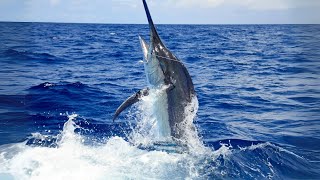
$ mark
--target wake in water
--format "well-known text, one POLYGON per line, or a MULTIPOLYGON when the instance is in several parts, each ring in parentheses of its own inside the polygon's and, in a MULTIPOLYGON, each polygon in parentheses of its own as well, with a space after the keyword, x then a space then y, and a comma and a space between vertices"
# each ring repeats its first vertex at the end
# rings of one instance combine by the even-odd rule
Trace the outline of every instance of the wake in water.
POLYGON ((158 122, 154 117, 155 110, 153 106, 161 93, 154 91, 148 97, 144 97, 142 102, 137 107, 137 111, 131 112, 138 122, 127 137, 112 136, 104 142, 93 144, 86 143, 87 137, 76 132, 83 128, 75 123, 78 114, 68 115, 68 120, 64 125, 63 130, 56 136, 51 136, 34 133, 30 139, 21 143, 4 145, 0 147, 0 179, 97 179, 170 179, 174 178, 181 179, 236 178, 281 178, 278 174, 289 174, 281 171, 288 170, 297 171, 301 168, 306 169, 308 165, 306 160, 282 148, 270 143, 258 142, 242 147, 232 141, 220 142, 218 147, 214 148, 205 147, 199 138, 192 122, 196 114, 198 106, 196 97, 187 109, 188 116, 183 124, 188 131, 188 137, 183 141, 187 142, 187 147, 182 147, 169 140, 162 138, 158 122), (292 162, 285 162, 285 156, 292 160, 296 159, 299 164, 292 165, 292 162))

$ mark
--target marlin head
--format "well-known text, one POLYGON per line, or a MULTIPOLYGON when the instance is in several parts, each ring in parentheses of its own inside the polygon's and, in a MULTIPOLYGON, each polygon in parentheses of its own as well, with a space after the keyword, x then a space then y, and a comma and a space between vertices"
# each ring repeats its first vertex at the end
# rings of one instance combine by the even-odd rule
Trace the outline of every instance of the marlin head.
POLYGON ((158 59, 157 58, 155 53, 152 53, 153 51, 152 47, 148 45, 144 39, 140 36, 139 37, 141 46, 143 54, 144 60, 144 67, 146 74, 147 80, 150 85, 156 87, 158 87, 164 84, 164 80, 165 78, 160 64, 158 59))
POLYGON ((148 21, 149 26, 150 30, 150 41, 149 46, 145 44, 147 44, 140 36, 140 40, 146 62, 145 65, 145 69, 147 77, 149 84, 154 85, 152 86, 158 87, 162 85, 166 85, 173 84, 170 82, 171 76, 171 72, 169 72, 170 61, 179 61, 166 47, 160 38, 153 22, 149 9, 145 0, 143 0, 143 3, 148 21), (147 51, 145 50, 148 49, 147 51))

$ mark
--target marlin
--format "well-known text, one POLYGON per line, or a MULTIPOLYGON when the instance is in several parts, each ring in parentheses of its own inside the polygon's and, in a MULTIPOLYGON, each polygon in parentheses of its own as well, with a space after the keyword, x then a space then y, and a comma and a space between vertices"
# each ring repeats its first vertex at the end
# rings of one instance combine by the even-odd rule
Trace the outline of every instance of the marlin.
POLYGON ((144 89, 139 91, 131 96, 119 106, 114 115, 114 121, 122 111, 142 99, 143 96, 148 96, 151 89, 163 89, 163 95, 161 96, 162 100, 156 102, 155 108, 159 108, 159 115, 157 121, 159 122, 162 135, 169 136, 175 140, 179 140, 185 137, 186 129, 182 125, 186 118, 186 108, 191 103, 193 98, 197 98, 192 80, 187 69, 184 65, 164 44, 161 40, 158 34, 150 14, 149 9, 145 0, 142 0, 147 17, 150 29, 150 41, 149 45, 140 35, 139 37, 144 57, 144 66, 149 86, 144 89))

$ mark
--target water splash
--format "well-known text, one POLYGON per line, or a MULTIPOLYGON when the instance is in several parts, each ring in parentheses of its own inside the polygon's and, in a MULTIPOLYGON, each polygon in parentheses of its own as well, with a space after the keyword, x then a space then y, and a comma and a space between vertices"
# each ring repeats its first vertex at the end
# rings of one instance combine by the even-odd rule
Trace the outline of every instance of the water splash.
MULTIPOLYGON (((63 130, 57 137, 57 147, 53 148, 47 147, 27 146, 26 142, 4 146, 0 146, 0 177, 20 179, 64 179, 66 178, 77 179, 141 179, 146 178, 167 179, 173 176, 189 178, 188 167, 184 165, 189 159, 186 154, 173 153, 169 153, 161 151, 149 151, 140 149, 126 141, 120 137, 112 137, 104 144, 97 146, 93 146, 85 145, 83 141, 83 137, 75 132, 76 128, 81 128, 73 122, 78 115, 74 114, 68 116, 68 120, 64 125, 63 130)), ((46 138, 46 136, 36 133, 33 138, 46 138)))
POLYGON ((207 154, 207 152, 211 152, 211 150, 210 149, 205 147, 203 143, 201 138, 198 135, 198 131, 195 125, 194 126, 194 121, 196 118, 196 114, 198 110, 199 106, 198 100, 196 96, 193 96, 192 99, 191 103, 188 104, 185 110, 185 119, 180 125, 180 129, 184 129, 185 131, 185 136, 182 138, 183 144, 186 144, 190 153, 199 154, 207 154))
POLYGON ((169 142, 173 140, 170 137, 170 128, 168 120, 168 115, 165 113, 167 106, 164 106, 168 103, 161 101, 166 101, 166 94, 165 92, 167 87, 163 86, 162 88, 158 89, 150 89, 148 96, 142 97, 142 101, 137 105, 137 111, 133 112, 134 116, 136 117, 137 125, 132 131, 132 132, 129 136, 130 142, 136 145, 141 145, 146 146, 151 145, 155 142, 164 141, 169 142))
POLYGON ((193 121, 196 117, 196 114, 198 110, 198 100, 196 96, 192 96, 192 100, 185 109, 185 119, 179 125, 179 129, 183 129, 185 132, 185 136, 179 139, 180 143, 187 147, 182 148, 171 138, 170 127, 167 112, 166 112, 168 107, 166 106, 167 102, 166 92, 167 86, 163 86, 159 89, 151 89, 148 96, 143 96, 141 103, 137 107, 137 111, 134 111, 133 117, 136 117, 137 125, 129 136, 129 141, 133 144, 146 147, 151 146, 162 144, 160 145, 165 148, 169 146, 171 149, 172 145, 176 145, 177 151, 181 151, 183 149, 189 153, 193 153, 202 154, 209 151, 210 153, 210 149, 205 147, 202 142, 201 138, 199 138, 198 133, 193 121), (166 147, 164 144, 169 145, 166 147))
MULTIPOLYGON (((265 178, 281 178, 280 174, 285 174, 279 172, 284 165, 287 168, 308 168, 308 164, 303 158, 298 156, 291 152, 270 143, 261 143, 239 148, 234 147, 231 143, 227 144, 221 143, 221 146, 215 150, 203 146, 201 139, 197 136, 197 132, 191 125, 198 107, 197 99, 194 99, 186 111, 188 115, 184 124, 186 128, 191 127, 187 138, 189 151, 179 151, 176 146, 158 144, 152 139, 158 135, 155 119, 151 120, 145 117, 147 114, 140 114, 143 118, 137 123, 141 123, 133 131, 128 142, 122 137, 114 136, 109 138, 106 142, 93 145, 89 145, 84 142, 85 137, 77 133, 77 130, 82 128, 73 121, 79 116, 76 114, 68 115, 68 121, 64 124, 63 129, 56 137, 56 146, 30 146, 25 142, 0 146, 0 179, 29 179, 35 180, 42 179, 144 179, 171 179, 175 177, 182 179, 239 178, 251 178, 256 177, 265 178), (299 162, 305 162, 296 165, 299 167, 292 167, 290 161, 288 164, 279 157, 288 157, 288 159, 294 159, 299 158, 299 162), (141 148, 140 143, 153 144, 155 148, 151 149, 145 148, 141 148), (173 151, 168 151, 169 146, 173 151)), ((43 141, 51 137, 38 133, 34 133, 32 138, 39 139, 43 141)), ((153 103, 145 100, 144 104, 151 108, 148 103, 153 103)), ((145 111, 150 114, 151 111, 145 111)))

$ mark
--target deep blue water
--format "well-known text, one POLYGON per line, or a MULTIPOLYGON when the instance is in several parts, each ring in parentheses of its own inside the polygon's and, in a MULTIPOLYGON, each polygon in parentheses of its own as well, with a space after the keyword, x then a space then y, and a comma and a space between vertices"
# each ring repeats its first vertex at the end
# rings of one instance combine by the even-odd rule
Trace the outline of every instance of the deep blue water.
MULTIPOLYGON (((135 160, 126 168, 113 169, 113 173, 123 173, 118 176, 96 176, 101 177, 117 177, 121 179, 140 179, 147 178, 166 179, 173 178, 210 179, 230 178, 253 179, 320 179, 320 25, 158 25, 158 32, 169 49, 181 59, 186 66, 193 79, 199 103, 197 117, 194 121, 199 133, 199 138, 213 155, 185 161, 172 162, 165 158, 158 164, 149 167, 147 163, 135 164, 135 160), (131 166, 138 169, 141 176, 127 175, 131 166), (143 169, 158 169, 154 173, 144 174, 143 169), (184 169, 176 175, 173 169, 184 169)), ((138 35, 148 38, 148 25, 65 24, 53 23, 0 23, 0 167, 0 174, 5 178, 31 179, 42 175, 46 168, 59 162, 59 158, 66 156, 56 143, 66 130, 63 125, 68 121, 68 114, 77 114, 75 132, 82 138, 85 147, 94 148, 104 145, 116 136, 130 142, 128 136, 135 127, 137 118, 133 118, 127 111, 113 124, 112 116, 117 107, 129 96, 147 85, 142 62, 142 55, 138 35), (49 153, 53 148, 63 155, 50 160, 35 159, 43 148, 49 153), (38 165, 28 164, 22 166, 17 160, 18 154, 30 153, 27 159, 38 165), (16 144, 20 147, 11 154, 16 144)), ((109 166, 95 162, 95 167, 104 172, 108 171, 109 166)), ((62 168, 44 175, 50 177, 63 172, 62 168)), ((94 151, 98 158, 104 159, 105 154, 94 151)), ((75 163, 83 159, 79 157, 74 157, 69 160, 75 163)), ((126 154, 126 158, 136 156, 131 151, 126 154)), ((171 156, 167 151, 162 153, 167 153, 156 158, 171 156)), ((139 148, 135 151, 156 151, 139 148)), ((123 161, 119 155, 117 162, 123 161)), ((72 173, 78 173, 76 168, 72 173)), ((131 112, 137 110, 132 107, 131 112)), ((94 158, 88 154, 89 159, 94 158)))

